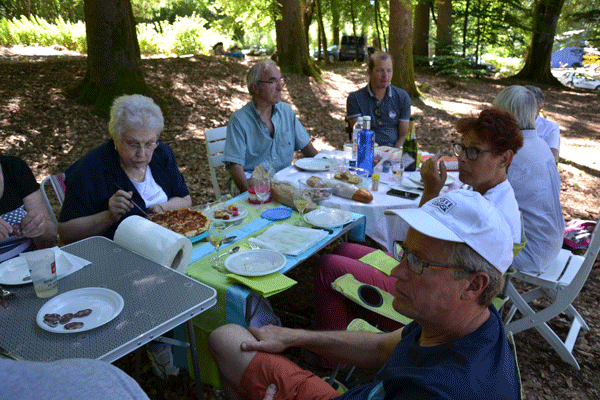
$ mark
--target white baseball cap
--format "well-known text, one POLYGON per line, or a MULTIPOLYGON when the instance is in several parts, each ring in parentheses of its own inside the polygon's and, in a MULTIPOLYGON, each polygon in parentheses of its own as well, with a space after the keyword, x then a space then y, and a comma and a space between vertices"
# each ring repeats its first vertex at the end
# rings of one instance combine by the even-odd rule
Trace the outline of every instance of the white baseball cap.
POLYGON ((513 242, 510 228, 494 205, 477 192, 459 189, 430 200, 418 209, 401 209, 387 210, 386 213, 396 214, 400 217, 414 229, 428 236, 447 241, 465 243, 490 263, 499 271, 504 274, 513 261, 513 242))

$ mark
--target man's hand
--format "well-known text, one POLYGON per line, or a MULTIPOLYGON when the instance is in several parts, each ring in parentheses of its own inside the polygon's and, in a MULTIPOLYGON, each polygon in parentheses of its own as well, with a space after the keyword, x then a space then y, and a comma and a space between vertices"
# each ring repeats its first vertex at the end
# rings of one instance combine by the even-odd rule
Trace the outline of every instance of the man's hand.
POLYGON ((36 209, 30 211, 22 218, 21 223, 21 231, 22 235, 29 238, 33 238, 38 237, 44 234, 47 228, 47 221, 44 215, 36 209))
POLYGON ((265 396, 264 396, 263 400, 273 400, 275 395, 277 392, 277 386, 274 384, 270 384, 267 388, 265 392, 265 396))
POLYGON ((438 163, 441 156, 441 152, 439 152, 422 163, 420 172, 424 187, 424 192, 422 198, 421 204, 433 198, 437 197, 444 186, 447 178, 447 169, 444 162, 442 161, 438 163), (439 164, 439 170, 437 169, 439 164))
POLYGON ((118 190, 109 200, 109 211, 111 220, 114 222, 118 221, 123 215, 130 211, 133 207, 131 200, 133 193, 132 191, 126 192, 122 190, 118 190))
POLYGON ((280 353, 291 347, 292 337, 290 334, 293 330, 272 325, 268 325, 260 328, 251 327, 247 328, 258 341, 247 341, 241 343, 241 349, 244 351, 259 351, 271 353, 280 353))
POLYGON ((7 222, 3 219, 0 218, 0 240, 5 238, 9 236, 13 233, 13 227, 7 222))

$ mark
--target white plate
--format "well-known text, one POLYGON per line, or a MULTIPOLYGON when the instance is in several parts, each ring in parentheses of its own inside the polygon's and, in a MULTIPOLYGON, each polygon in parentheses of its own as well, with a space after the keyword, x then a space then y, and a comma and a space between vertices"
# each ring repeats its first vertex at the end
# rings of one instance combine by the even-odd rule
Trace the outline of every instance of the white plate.
POLYGON ((0 264, 0 284, 11 285, 31 284, 30 274, 26 260, 22 257, 15 257, 0 264), (23 279, 29 276, 29 279, 25 280, 23 279))
POLYGON ((123 298, 119 294, 112 290, 104 288, 92 288, 94 287, 72 290, 54 297, 43 305, 38 312, 36 319, 38 326, 47 331, 55 333, 77 333, 93 329, 109 322, 119 315, 123 308, 124 304, 123 298), (74 313, 86 309, 91 309, 92 313, 85 317, 78 318, 74 317, 68 322, 83 322, 84 324, 81 329, 68 330, 64 328, 65 325, 59 324, 53 328, 43 322, 45 314, 60 314, 61 316, 67 313, 74 313))
POLYGON ((352 221, 353 221, 353 217, 349 212, 338 209, 326 208, 319 208, 308 213, 304 215, 304 220, 312 225, 323 228, 332 228, 340 226, 352 221))
POLYGON ((257 249, 253 250, 248 250, 235 253, 227 257, 224 263, 226 269, 231 272, 239 275, 250 276, 258 276, 267 275, 280 270, 286 265, 287 261, 286 257, 282 254, 273 250, 263 249, 257 249))
POLYGON ((294 165, 298 168, 307 171, 315 172, 322 171, 328 171, 332 166, 336 164, 334 160, 322 158, 314 158, 308 157, 306 158, 298 159, 294 165))
MULTIPOLYGON (((408 177, 411 181, 421 186, 423 186, 423 182, 421 181, 421 177, 420 173, 411 173, 408 177)), ((453 183, 456 179, 455 177, 451 175, 447 175, 447 177, 446 181, 444 185, 449 185, 453 183)))
MULTIPOLYGON (((228 220, 220 219, 216 219, 220 221, 230 222, 234 222, 243 219, 248 213, 248 212, 245 208, 240 206, 236 206, 238 209, 239 215, 235 217, 234 217, 230 215, 228 220)), ((213 221, 215 220, 214 215, 214 209, 208 209, 210 210, 205 210, 203 211, 210 220, 213 221)))

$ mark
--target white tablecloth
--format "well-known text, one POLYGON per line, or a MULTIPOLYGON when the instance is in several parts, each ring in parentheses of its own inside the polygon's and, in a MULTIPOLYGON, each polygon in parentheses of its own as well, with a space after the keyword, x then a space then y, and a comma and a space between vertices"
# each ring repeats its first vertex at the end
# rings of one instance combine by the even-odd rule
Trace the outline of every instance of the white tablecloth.
MULTIPOLYGON (((385 215, 384 210, 391 209, 418 208, 421 196, 413 200, 387 195, 386 193, 390 188, 394 188, 421 193, 416 189, 417 185, 408 178, 413 174, 420 177, 420 171, 405 172, 400 182, 391 179, 391 173, 380 173, 381 177, 378 191, 371 191, 371 182, 370 178, 366 188, 373 193, 373 202, 365 203, 332 195, 329 199, 319 202, 320 205, 345 210, 362 214, 366 216, 366 234, 386 249, 390 250, 394 240, 403 240, 408 230, 408 226, 397 215, 385 215)), ((275 179, 281 181, 287 181, 297 186, 300 179, 306 179, 313 175, 325 178, 331 178, 333 174, 329 172, 313 172, 301 170, 292 165, 275 174, 275 179)), ((316 157, 343 158, 344 153, 340 151, 326 151, 321 153, 316 157)), ((456 179, 454 186, 460 186, 460 182, 456 179)), ((456 177, 458 173, 450 173, 456 177)))

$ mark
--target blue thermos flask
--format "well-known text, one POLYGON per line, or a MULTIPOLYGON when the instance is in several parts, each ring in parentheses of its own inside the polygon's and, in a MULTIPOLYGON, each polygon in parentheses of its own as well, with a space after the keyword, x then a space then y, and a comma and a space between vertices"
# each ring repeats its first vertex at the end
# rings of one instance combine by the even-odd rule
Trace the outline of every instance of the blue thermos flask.
POLYGON ((375 134, 370 128, 370 116, 363 116, 363 129, 358 134, 357 164, 357 167, 362 168, 368 171, 370 177, 373 173, 374 163, 374 156, 375 134))

